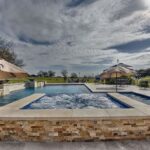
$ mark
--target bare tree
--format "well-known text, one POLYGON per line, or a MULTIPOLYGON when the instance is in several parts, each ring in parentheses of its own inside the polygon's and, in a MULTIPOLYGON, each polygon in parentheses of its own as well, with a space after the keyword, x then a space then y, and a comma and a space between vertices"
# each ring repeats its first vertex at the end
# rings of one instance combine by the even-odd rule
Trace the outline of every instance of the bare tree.
POLYGON ((65 83, 67 80, 68 75, 68 71, 66 70, 62 70, 61 73, 64 78, 65 83))
POLYGON ((71 78, 73 79, 77 79, 78 77, 79 76, 75 73, 71 73, 71 78))
POLYGON ((1 38, 0 39, 0 57, 1 59, 5 59, 7 61, 16 65, 20 67, 23 67, 24 65, 23 60, 19 59, 18 58, 16 53, 14 52, 13 47, 13 43, 12 42, 8 42, 4 40, 1 38))
POLYGON ((48 70, 48 76, 51 77, 55 77, 55 72, 50 70, 49 72, 48 70))

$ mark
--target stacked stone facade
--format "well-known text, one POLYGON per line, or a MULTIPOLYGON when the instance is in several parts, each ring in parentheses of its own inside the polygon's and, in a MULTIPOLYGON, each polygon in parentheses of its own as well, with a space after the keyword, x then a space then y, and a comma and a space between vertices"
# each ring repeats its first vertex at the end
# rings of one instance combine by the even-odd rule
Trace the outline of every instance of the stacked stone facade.
POLYGON ((78 141, 92 141, 111 140, 115 140, 136 139, 146 139, 150 138, 150 119, 135 118, 129 119, 117 119, 113 118, 115 119, 110 119, 88 120, 10 120, 12 121, 6 120, 1 120, 0 123, 0 140, 3 141, 41 141, 39 142, 46 141, 67 141, 71 142, 78 141))

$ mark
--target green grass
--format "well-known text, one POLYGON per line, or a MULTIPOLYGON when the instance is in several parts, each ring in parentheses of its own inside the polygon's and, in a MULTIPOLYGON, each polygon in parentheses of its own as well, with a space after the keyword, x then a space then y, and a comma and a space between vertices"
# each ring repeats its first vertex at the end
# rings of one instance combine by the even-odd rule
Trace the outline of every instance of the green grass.
POLYGON ((140 81, 148 81, 149 83, 149 88, 150 86, 150 76, 145 77, 141 78, 138 80, 137 79, 132 83, 135 85, 139 86, 140 85, 140 81))
POLYGON ((64 79, 60 77, 59 78, 55 78, 43 77, 38 77, 34 78, 30 78, 16 79, 11 79, 10 78, 9 83, 22 83, 28 81, 30 79, 34 79, 39 82, 42 81, 46 81, 48 83, 64 83, 64 79))
MULTIPOLYGON (((65 83, 64 78, 62 77, 51 77, 53 78, 47 77, 35 77, 37 78, 33 78, 37 81, 46 81, 48 83, 65 83)), ((88 82, 89 83, 93 83, 94 82, 94 78, 92 79, 93 78, 88 79, 87 83, 88 82)), ((80 79, 81 81, 81 78, 80 79)))
POLYGON ((145 80, 150 82, 150 76, 148 76, 143 78, 140 80, 145 80))
POLYGON ((35 80, 40 82, 41 81, 46 81, 48 83, 64 83, 65 82, 63 78, 61 77, 51 77, 53 78, 47 77, 38 77, 34 78, 35 80))
MULTIPOLYGON (((64 78, 62 77, 50 77, 52 78, 48 77, 36 77, 34 78, 30 78, 16 79, 10 79, 8 83, 22 83, 28 81, 29 79, 33 79, 39 82, 42 81, 46 81, 48 83, 65 83, 64 78)), ((86 81, 89 83, 93 83, 94 82, 94 78, 90 78, 86 81)), ((82 78, 79 79, 82 80, 82 78)))
POLYGON ((29 79, 25 78, 23 79, 11 79, 7 82, 10 83, 22 83, 28 80, 29 79))

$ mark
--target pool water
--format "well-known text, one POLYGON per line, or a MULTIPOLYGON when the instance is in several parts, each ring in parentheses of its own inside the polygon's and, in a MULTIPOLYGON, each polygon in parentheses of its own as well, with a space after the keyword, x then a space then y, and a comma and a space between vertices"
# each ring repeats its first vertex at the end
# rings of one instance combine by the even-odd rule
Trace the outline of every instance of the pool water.
POLYGON ((69 109, 73 109, 80 108, 78 109, 87 108, 127 108, 129 107, 112 98, 106 94, 104 93, 95 94, 90 92, 90 90, 84 85, 51 85, 40 88, 34 88, 26 89, 10 93, 9 95, 5 96, 0 98, 0 106, 2 106, 13 102, 33 94, 36 93, 45 93, 46 96, 43 97, 31 103, 23 108, 24 109, 69 109))
POLYGON ((141 102, 146 104, 150 105, 150 97, 142 95, 137 93, 131 92, 126 92, 128 93, 124 92, 126 93, 120 93, 123 94, 125 96, 126 96, 133 99, 141 102))
POLYGON ((36 93, 44 93, 49 95, 64 94, 75 94, 86 93, 90 93, 90 91, 83 85, 50 85, 52 86, 47 86, 40 88, 31 88, 17 91, 13 92, 12 92, 8 95, 1 97, 0 98, 0 106, 3 106, 10 103, 18 100, 33 94, 36 93))
POLYGON ((75 109, 98 108, 128 108, 127 106, 120 103, 116 101, 106 94, 104 93, 97 94, 89 93, 83 93, 81 94, 59 94, 51 96, 49 96, 47 95, 31 103, 24 107, 22 108, 25 109, 75 109))

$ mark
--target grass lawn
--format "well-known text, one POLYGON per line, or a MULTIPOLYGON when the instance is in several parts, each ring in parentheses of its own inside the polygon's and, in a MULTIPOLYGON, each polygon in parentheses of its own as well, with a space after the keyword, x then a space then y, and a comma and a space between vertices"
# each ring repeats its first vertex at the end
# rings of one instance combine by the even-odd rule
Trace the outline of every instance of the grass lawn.
POLYGON ((142 78, 142 80, 145 80, 150 82, 150 76, 149 76, 142 78))
POLYGON ((64 83, 65 82, 63 78, 61 77, 51 77, 53 78, 47 77, 35 77, 37 78, 33 78, 37 81, 46 81, 48 83, 64 83))
POLYGON ((24 82, 28 80, 27 78, 22 78, 24 79, 9 79, 8 83, 20 83, 24 82))
MULTIPOLYGON (((52 78, 48 77, 37 77, 33 78, 29 78, 17 79, 11 79, 10 78, 9 83, 21 83, 29 80, 30 79, 35 79, 35 80, 40 82, 41 81, 46 81, 48 83, 65 83, 64 79, 62 78, 64 77, 50 77, 52 78)), ((90 78, 86 81, 89 83, 93 83, 95 79, 94 78, 90 78)), ((82 80, 82 78, 79 79, 82 80)))

